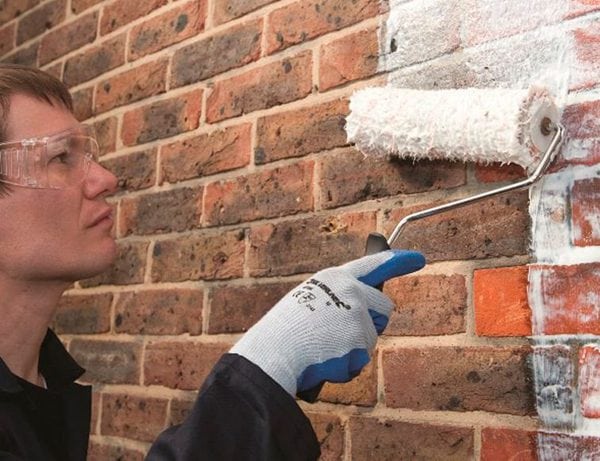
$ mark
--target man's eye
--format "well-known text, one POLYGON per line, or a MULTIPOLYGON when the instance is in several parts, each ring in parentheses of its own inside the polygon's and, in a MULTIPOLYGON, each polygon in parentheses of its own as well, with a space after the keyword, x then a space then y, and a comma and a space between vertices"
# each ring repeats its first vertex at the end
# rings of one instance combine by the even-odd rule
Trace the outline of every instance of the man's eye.
POLYGON ((52 163, 67 164, 69 163, 68 158, 68 154, 67 152, 63 152, 57 155, 56 155, 50 159, 51 164, 52 163))

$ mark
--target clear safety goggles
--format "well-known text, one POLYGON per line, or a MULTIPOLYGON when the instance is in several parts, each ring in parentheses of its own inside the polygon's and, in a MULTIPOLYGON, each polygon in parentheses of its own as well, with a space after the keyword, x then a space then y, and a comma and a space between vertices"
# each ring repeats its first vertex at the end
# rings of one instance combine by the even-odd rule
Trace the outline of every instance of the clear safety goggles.
POLYGON ((47 189, 62 189, 72 185, 81 183, 87 176, 91 163, 98 160, 99 150, 92 126, 82 124, 76 127, 50 136, 26 139, 14 142, 0 143, 0 182, 25 187, 47 189))

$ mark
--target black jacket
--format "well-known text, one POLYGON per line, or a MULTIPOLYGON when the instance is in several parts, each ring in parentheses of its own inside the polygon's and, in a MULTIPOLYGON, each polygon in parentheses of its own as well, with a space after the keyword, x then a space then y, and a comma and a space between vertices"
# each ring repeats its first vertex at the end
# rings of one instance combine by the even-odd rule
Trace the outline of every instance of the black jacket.
MULTIPOLYGON (((256 366, 242 357, 227 353, 222 357, 206 380, 190 413, 183 424, 168 429, 161 434, 151 448, 147 457, 148 461, 181 460, 315 460, 319 455, 319 446, 309 421, 289 394, 256 366)), ((16 377, 0 359, 0 460, 67 461, 86 459, 91 411, 91 387, 73 382, 85 372, 70 356, 54 333, 49 330, 40 351, 40 370, 46 379, 48 390, 42 389, 16 377)))

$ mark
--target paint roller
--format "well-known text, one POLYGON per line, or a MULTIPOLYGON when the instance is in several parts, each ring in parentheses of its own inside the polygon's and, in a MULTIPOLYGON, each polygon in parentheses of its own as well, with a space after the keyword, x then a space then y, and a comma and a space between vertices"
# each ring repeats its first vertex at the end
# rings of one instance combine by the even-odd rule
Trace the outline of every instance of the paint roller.
POLYGON ((352 96, 346 126, 348 140, 366 155, 420 159, 442 159, 460 161, 472 161, 486 164, 494 162, 519 164, 528 172, 527 178, 505 186, 408 215, 399 222, 388 239, 377 233, 372 233, 367 240, 367 254, 389 249, 409 222, 453 209, 499 194, 529 187, 541 177, 560 148, 564 137, 564 129, 559 122, 559 113, 548 90, 542 87, 532 87, 526 90, 512 89, 456 89, 428 91, 383 87, 360 90, 352 96))

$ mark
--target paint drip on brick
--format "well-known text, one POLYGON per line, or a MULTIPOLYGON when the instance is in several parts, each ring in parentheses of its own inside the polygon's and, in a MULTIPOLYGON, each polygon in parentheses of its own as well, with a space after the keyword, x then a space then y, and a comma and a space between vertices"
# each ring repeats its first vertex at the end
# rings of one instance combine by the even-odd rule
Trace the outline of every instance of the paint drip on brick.
MULTIPOLYGON (((423 89, 466 88, 503 88, 526 89, 535 84, 549 88, 559 108, 571 104, 578 96, 568 91, 582 89, 590 81, 597 83, 600 63, 586 62, 578 57, 574 41, 575 29, 598 20, 598 15, 569 20, 573 11, 589 9, 588 2, 573 0, 389 0, 390 14, 381 28, 379 70, 388 74, 388 85, 401 88, 423 89)), ((542 428, 538 437, 538 460, 550 461, 573 459, 600 459, 597 444, 587 443, 591 436, 600 434, 600 350, 597 336, 576 333, 569 335, 544 335, 548 312, 546 279, 542 276, 544 267, 600 262, 600 246, 577 247, 573 245, 574 232, 571 220, 571 193, 575 181, 598 176, 598 166, 569 166, 547 176, 530 191, 530 211, 532 222, 532 254, 537 270, 530 272, 529 299, 533 317, 532 357, 537 407, 542 428)), ((563 148, 562 157, 566 160, 589 158, 595 139, 570 140, 563 148)), ((572 315, 600 316, 597 289, 589 293, 588 304, 599 309, 572 315)))

